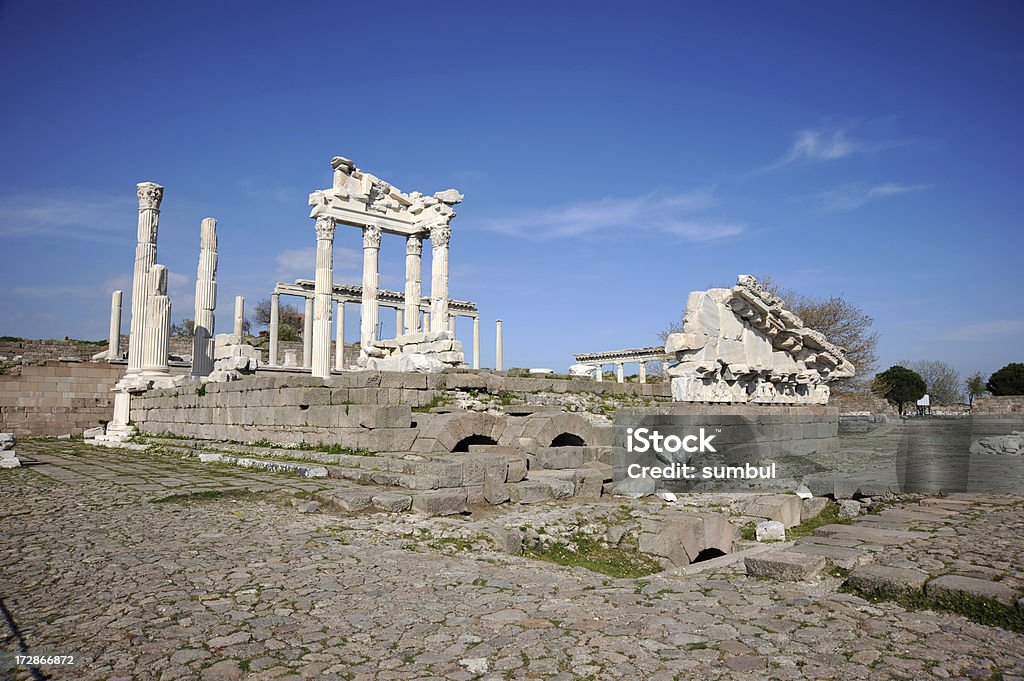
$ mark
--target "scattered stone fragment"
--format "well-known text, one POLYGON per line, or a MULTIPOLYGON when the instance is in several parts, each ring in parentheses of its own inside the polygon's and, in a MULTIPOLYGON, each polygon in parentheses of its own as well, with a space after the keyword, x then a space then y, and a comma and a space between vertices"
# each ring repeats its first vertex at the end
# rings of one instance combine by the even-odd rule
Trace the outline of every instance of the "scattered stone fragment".
POLYGON ((786 537, 785 534, 785 526, 782 522, 774 520, 762 520, 755 525, 755 539, 760 542, 779 541, 784 541, 786 537))
POLYGON ((918 570, 878 565, 866 565, 854 569, 850 574, 847 582, 849 586, 864 592, 891 596, 895 596, 921 590, 928 578, 927 574, 918 570))
POLYGON ((927 594, 933 596, 950 595, 989 599, 1010 607, 1014 607, 1017 597, 1016 592, 1011 588, 997 582, 958 575, 942 575, 928 582, 925 588, 927 594))
POLYGON ((826 561, 823 557, 781 550, 774 550, 743 558, 747 574, 754 577, 764 577, 784 581, 808 581, 818 576, 825 567, 826 561))

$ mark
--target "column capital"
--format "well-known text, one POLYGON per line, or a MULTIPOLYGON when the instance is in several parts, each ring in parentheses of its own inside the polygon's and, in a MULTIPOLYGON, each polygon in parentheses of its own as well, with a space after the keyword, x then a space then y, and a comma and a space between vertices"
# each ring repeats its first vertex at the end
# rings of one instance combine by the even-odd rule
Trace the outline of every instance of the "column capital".
POLYGON ((321 216, 316 219, 315 228, 318 240, 333 240, 336 228, 336 223, 333 218, 326 216, 321 216))
POLYGON ((430 238, 432 246, 436 247, 441 246, 446 247, 448 246, 451 234, 451 229, 449 225, 445 224, 439 224, 430 228, 430 238))
POLYGON ((379 248, 381 244, 381 231, 379 227, 375 225, 367 225, 363 231, 363 245, 364 249, 375 248, 379 248))
POLYGON ((418 256, 422 255, 422 235, 415 234, 407 237, 406 250, 406 255, 413 255, 418 256))
POLYGON ((150 209, 159 211, 163 195, 164 187, 155 183, 149 182, 143 182, 137 184, 137 191, 139 203, 139 212, 150 209))

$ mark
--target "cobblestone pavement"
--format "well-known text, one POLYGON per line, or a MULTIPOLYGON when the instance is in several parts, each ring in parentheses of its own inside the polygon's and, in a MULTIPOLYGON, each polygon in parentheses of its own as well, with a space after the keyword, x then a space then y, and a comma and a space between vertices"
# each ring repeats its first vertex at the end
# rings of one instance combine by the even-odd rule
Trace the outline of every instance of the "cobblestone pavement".
MULTIPOLYGON (((458 523, 459 519, 373 514, 345 517, 323 513, 300 513, 285 494, 254 493, 158 502, 181 491, 282 488, 288 493, 312 491, 327 483, 225 468, 142 453, 92 448, 78 442, 20 441, 19 454, 50 463, 2 472, 0 479, 0 596, 31 650, 79 655, 79 667, 43 669, 50 678, 117 679, 506 679, 705 679, 1024 678, 1024 635, 977 624, 957 615, 904 609, 892 603, 873 604, 836 590, 840 580, 831 576, 814 583, 784 583, 746 578, 740 564, 694 575, 620 579, 486 550, 440 552, 415 542, 414 529, 458 523)), ((999 512, 976 519, 1000 545, 994 561, 1006 569, 1020 569, 1024 546, 1019 506, 1002 506, 999 512)), ((987 556, 979 531, 969 535, 974 556, 987 556)), ((23 669, 0 671, 20 679, 33 678, 23 669)), ((7 638, 3 649, 13 653, 15 643, 7 638)))

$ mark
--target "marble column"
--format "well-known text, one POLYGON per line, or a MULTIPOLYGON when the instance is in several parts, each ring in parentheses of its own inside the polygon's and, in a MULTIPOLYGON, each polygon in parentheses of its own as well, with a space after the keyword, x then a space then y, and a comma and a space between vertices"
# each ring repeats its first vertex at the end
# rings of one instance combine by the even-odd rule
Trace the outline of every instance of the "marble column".
POLYGON ((453 340, 456 338, 456 315, 449 315, 448 330, 453 340))
POLYGON ((618 383, 624 383, 624 366, 622 362, 618 362, 616 365, 616 378, 618 383))
POLYGON ((598 364, 596 367, 595 377, 597 382, 603 382, 603 365, 598 364))
POLYGON ((314 302, 312 297, 306 297, 305 300, 303 333, 303 368, 311 369, 312 365, 312 347, 313 325, 314 302))
POLYGON ((280 323, 280 293, 273 293, 271 299, 270 321, 269 336, 269 356, 268 361, 270 366, 278 366, 280 323))
POLYGON ((431 319, 430 332, 445 332, 448 318, 448 303, 449 299, 448 288, 449 278, 448 269, 449 244, 451 231, 449 225, 436 225, 430 229, 431 250, 432 254, 431 271, 431 319))
POLYGON ((407 237, 406 248, 405 316, 405 333, 413 333, 420 331, 420 306, 422 295, 421 285, 422 273, 422 235, 412 235, 407 237))
POLYGON ((235 297, 234 317, 233 328, 233 334, 238 337, 240 343, 243 339, 244 329, 244 297, 239 295, 235 297))
POLYGON ((137 184, 138 205, 138 217, 137 242, 133 280, 130 329, 127 375, 140 374, 143 362, 143 338, 145 323, 145 308, 149 290, 147 279, 151 267, 155 264, 157 252, 157 241, 160 207, 162 200, 164 188, 160 185, 150 182, 145 182, 137 184))
POLYGON ((480 369, 480 325, 479 316, 473 318, 473 363, 472 365, 474 369, 480 369))
POLYGON ((315 223, 317 241, 316 252, 315 290, 314 314, 312 375, 321 378, 329 378, 331 371, 331 315, 333 304, 332 296, 333 288, 333 242, 336 224, 333 218, 319 216, 315 223))
POLYGON ((639 382, 644 385, 646 382, 647 369, 645 360, 639 363, 639 382))
POLYGON ((167 271, 165 266, 157 264, 151 267, 147 279, 149 290, 146 305, 146 315, 143 335, 144 343, 142 355, 142 376, 156 378, 169 375, 169 367, 168 362, 171 312, 171 303, 167 293, 167 271))
POLYGON ((503 370, 503 339, 502 335, 503 327, 503 322, 499 318, 496 322, 496 352, 495 369, 499 371, 503 370))
POLYGON ((396 318, 396 337, 404 334, 404 330, 403 313, 403 308, 395 308, 396 318))
POLYGON ((119 359, 120 357, 121 313, 122 309, 122 290, 115 290, 112 294, 107 359, 112 360, 119 359))
POLYGON ((345 314, 345 305, 344 301, 338 301, 337 306, 336 338, 335 343, 335 369, 339 371, 344 370, 344 340, 345 334, 344 330, 345 314))
POLYGON ((363 235, 363 277, 361 307, 361 323, 360 336, 361 354, 369 356, 372 343, 376 338, 379 310, 377 297, 379 280, 378 264, 381 241, 381 232, 378 226, 370 225, 364 228, 363 235))
POLYGON ((201 224, 201 245, 199 258, 195 293, 193 355, 191 375, 196 376, 208 376, 213 370, 213 356, 216 298, 216 273, 218 261, 218 249, 216 231, 216 218, 205 218, 201 224))
POLYGON ((423 314, 423 329, 429 331, 430 327, 430 313, 425 311, 423 314))

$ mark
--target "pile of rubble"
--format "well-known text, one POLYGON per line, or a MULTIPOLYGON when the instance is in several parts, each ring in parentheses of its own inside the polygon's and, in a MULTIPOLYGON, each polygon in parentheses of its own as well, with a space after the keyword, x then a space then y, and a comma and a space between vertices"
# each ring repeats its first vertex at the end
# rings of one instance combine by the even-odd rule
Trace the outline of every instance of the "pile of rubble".
POLYGON ((209 382, 221 383, 240 379, 244 376, 254 374, 262 362, 262 352, 254 346, 242 342, 238 335, 230 334, 217 334, 214 339, 214 368, 207 378, 209 382))
POLYGON ((461 341, 455 340, 448 331, 431 332, 427 331, 404 334, 393 339, 374 341, 371 347, 372 355, 361 360, 367 369, 383 371, 438 373, 449 367, 466 367, 461 341))

